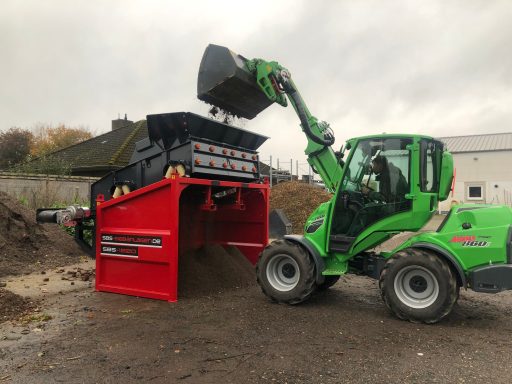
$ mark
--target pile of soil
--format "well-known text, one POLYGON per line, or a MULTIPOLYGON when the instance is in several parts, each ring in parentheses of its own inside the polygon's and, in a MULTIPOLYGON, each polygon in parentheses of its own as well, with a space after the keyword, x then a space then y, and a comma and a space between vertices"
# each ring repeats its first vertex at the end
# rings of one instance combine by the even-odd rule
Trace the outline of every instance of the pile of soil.
POLYGON ((295 234, 302 234, 304 225, 310 214, 322 203, 329 200, 333 196, 323 189, 316 186, 305 183, 294 181, 282 182, 272 187, 270 197, 270 209, 282 209, 292 224, 292 232, 295 234))
POLYGON ((35 211, 29 209, 5 193, 0 191, 0 277, 8 275, 16 275, 33 272, 73 263, 78 262, 78 257, 85 254, 71 237, 55 224, 40 225, 35 222, 35 211))
POLYGON ((242 253, 236 247, 232 246, 224 248, 219 245, 208 245, 197 250, 186 252, 180 256, 179 260, 178 289, 178 297, 193 297, 209 295, 252 285, 256 282, 255 272, 254 268, 242 253))
POLYGON ((28 312, 35 308, 35 304, 28 299, 15 294, 5 289, 0 288, 0 323, 10 320, 14 320, 19 318, 28 312))

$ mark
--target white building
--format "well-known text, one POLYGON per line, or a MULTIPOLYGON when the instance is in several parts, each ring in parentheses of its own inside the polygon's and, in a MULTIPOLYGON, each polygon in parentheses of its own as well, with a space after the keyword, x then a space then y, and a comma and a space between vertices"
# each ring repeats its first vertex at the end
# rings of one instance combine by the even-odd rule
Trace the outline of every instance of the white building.
POLYGON ((440 211, 448 211, 451 203, 484 203, 512 205, 512 132, 507 133, 448 137, 439 138, 453 155, 455 172, 455 182, 454 191, 446 201, 440 204, 440 211))

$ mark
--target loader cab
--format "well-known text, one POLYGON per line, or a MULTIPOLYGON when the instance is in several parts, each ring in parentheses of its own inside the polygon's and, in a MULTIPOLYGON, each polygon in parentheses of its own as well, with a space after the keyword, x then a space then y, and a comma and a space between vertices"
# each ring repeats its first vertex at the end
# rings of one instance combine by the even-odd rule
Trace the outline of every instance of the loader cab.
POLYGON ((378 244, 393 231, 413 230, 424 225, 436 209, 441 165, 442 144, 428 137, 383 135, 376 137, 367 137, 349 141, 348 146, 350 151, 341 181, 334 200, 329 239, 329 251, 348 253, 354 244, 366 238, 378 244))

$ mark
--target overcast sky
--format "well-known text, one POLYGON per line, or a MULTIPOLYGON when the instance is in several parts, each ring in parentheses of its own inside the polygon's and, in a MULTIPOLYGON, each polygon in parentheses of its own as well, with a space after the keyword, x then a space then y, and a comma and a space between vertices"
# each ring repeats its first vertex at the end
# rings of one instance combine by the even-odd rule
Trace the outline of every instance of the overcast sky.
MULTIPOLYGON (((312 113, 320 119, 329 122, 337 137, 336 148, 349 137, 386 132, 422 133, 434 136, 458 135, 512 131, 512 1, 276 1, 92 1, 9 1, 0 2, 0 130, 14 126, 29 128, 40 122, 87 126, 96 134, 109 131, 111 120, 126 112, 131 120, 144 119, 147 114, 180 111, 207 113, 208 107, 196 98, 197 71, 205 47, 210 43, 223 45, 249 58, 257 57, 277 61, 289 69, 312 113)), ((244 128, 272 137, 261 149, 262 159, 271 155, 287 162, 292 157, 302 162, 306 141, 293 110, 274 105, 244 124, 244 128)))

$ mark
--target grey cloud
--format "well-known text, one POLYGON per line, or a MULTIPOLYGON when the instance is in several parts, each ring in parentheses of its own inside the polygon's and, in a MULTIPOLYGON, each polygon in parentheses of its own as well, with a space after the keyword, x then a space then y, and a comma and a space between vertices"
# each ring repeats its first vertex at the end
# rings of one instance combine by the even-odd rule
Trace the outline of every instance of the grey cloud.
MULTIPOLYGON (((458 134, 510 131, 512 68, 511 38, 512 34, 512 3, 505 1, 416 1, 326 1, 259 2, 256 9, 246 2, 194 2, 190 3, 126 1, 31 2, 3 1, 0 7, 0 74, 2 82, 0 89, 0 130, 15 126, 29 127, 38 122, 62 122, 74 125, 86 125, 98 133, 109 130, 109 120, 126 111, 131 119, 144 118, 146 114, 183 110, 206 113, 208 107, 195 99, 197 69, 204 49, 209 42, 225 45, 247 57, 259 57, 278 61, 289 68, 313 114, 330 122, 338 137, 338 145, 348 137, 387 131, 419 132, 431 135, 458 134)), ((272 137, 262 148, 264 156, 301 158, 306 143, 292 109, 272 106, 244 127, 272 137)))

